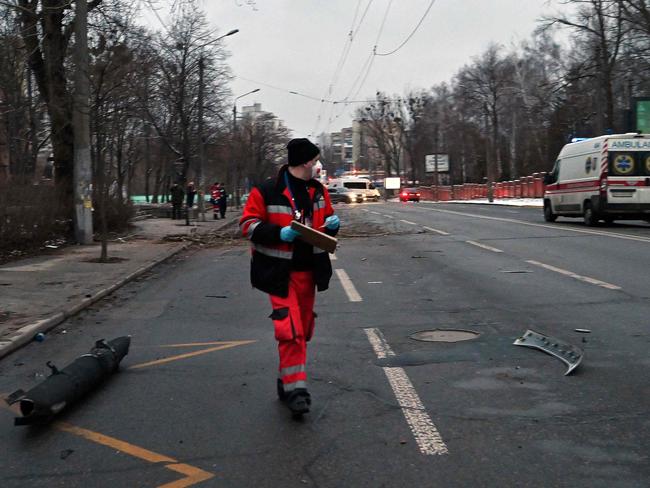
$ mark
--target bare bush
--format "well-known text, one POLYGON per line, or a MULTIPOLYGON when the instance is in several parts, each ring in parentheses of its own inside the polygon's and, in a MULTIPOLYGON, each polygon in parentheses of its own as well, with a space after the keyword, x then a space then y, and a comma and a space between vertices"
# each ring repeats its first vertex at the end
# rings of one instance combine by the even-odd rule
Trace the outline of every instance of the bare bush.
POLYGON ((66 237, 70 235, 71 221, 67 215, 65 206, 58 190, 52 186, 38 185, 8 185, 0 188, 0 261, 5 261, 9 258, 22 256, 39 249, 49 244, 65 242, 66 237))

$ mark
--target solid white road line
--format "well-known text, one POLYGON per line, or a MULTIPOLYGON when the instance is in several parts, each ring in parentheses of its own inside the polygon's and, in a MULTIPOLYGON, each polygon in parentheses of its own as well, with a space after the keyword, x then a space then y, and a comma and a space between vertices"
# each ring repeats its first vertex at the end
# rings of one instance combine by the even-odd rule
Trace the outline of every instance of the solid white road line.
MULTIPOLYGON (((403 368, 397 367, 382 367, 385 373, 406 420, 415 438, 417 445, 422 453, 428 455, 439 455, 448 453, 448 449, 435 425, 426 411, 418 395, 403 368)), ((375 328, 364 329, 376 355, 380 359, 395 355, 379 329, 375 328)))
POLYGON ((527 260, 526 262, 573 278, 578 280, 599 286, 607 289, 614 290, 618 290, 622 289, 621 287, 605 282, 592 278, 576 274, 570 271, 559 268, 533 260, 527 260))
POLYGON ((400 222, 403 222, 407 224, 414 225, 419 225, 415 223, 407 220, 400 219, 400 222))
POLYGON ((607 231, 599 231, 566 227, 556 225, 542 224, 522 221, 515 219, 503 218, 486 216, 463 212, 438 209, 438 208, 425 208, 419 207, 424 211, 430 211, 464 216, 482 219, 506 222, 536 227, 546 228, 558 231, 558 230, 563 231, 586 234, 596 235, 624 239, 645 242, 650 242, 650 237, 635 236, 607 231))
POLYGON ((354 302, 359 302, 363 301, 362 297, 360 296, 346 272, 342 269, 336 269, 335 271, 348 297, 349 301, 354 302))
POLYGON ((498 253, 502 253, 503 251, 499 249, 483 244, 473 241, 469 240, 464 242, 466 242, 466 243, 494 252, 498 253))
POLYGON ((449 233, 439 230, 427 226, 423 226, 423 230, 424 229, 431 232, 437 233, 441 235, 450 235, 449 233))

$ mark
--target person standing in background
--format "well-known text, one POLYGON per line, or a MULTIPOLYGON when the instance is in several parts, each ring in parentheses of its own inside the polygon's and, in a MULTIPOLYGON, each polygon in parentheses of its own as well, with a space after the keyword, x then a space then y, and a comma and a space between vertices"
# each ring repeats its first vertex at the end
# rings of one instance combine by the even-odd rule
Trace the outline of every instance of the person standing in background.
POLYGON ((224 219, 226 214, 227 206, 227 193, 222 183, 218 183, 220 190, 220 196, 218 200, 218 204, 220 215, 221 218, 224 219))
POLYGON ((174 183, 171 187, 170 190, 172 206, 172 219, 181 219, 181 211, 185 193, 184 191, 178 183, 174 183))
POLYGON ((210 188, 210 197, 211 195, 210 201, 213 207, 213 219, 219 219, 219 202, 222 190, 219 182, 215 182, 210 188))
POLYGON ((186 194, 187 218, 189 219, 193 212, 194 200, 197 192, 194 185, 194 181, 190 181, 187 186, 186 194))

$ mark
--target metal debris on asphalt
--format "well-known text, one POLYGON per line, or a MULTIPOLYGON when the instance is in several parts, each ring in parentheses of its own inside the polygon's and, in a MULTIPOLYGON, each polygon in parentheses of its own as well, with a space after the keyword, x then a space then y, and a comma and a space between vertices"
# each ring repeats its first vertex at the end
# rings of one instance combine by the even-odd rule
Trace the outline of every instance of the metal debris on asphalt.
POLYGON ((539 349, 563 361, 568 367, 565 376, 570 374, 582 362, 584 352, 579 348, 559 339, 549 336, 540 333, 529 329, 520 337, 513 342, 513 345, 524 346, 539 349))

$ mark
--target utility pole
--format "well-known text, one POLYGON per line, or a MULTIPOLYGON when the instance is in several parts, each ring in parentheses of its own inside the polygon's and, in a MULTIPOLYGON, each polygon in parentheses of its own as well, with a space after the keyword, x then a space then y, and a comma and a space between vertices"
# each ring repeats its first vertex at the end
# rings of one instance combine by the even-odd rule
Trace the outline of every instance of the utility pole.
POLYGON ((235 202, 236 208, 240 208, 239 181, 239 162, 235 162, 235 140, 237 129, 237 125, 236 121, 237 111, 236 106, 237 100, 243 97, 261 90, 257 88, 235 98, 233 105, 233 131, 231 145, 231 153, 233 168, 233 178, 234 182, 233 187, 233 194, 235 198, 235 202))
POLYGON ((233 104, 233 119, 232 128, 231 151, 231 156, 232 160, 231 163, 233 166, 233 184, 232 188, 235 206, 238 210, 240 207, 240 203, 238 191, 238 181, 239 177, 238 166, 238 162, 235 161, 235 140, 237 127, 236 126, 236 98, 233 104))
POLYGON ((198 186, 199 186, 197 194, 199 199, 198 205, 198 209, 201 216, 201 221, 205 223, 205 208, 204 187, 205 189, 204 173, 203 169, 205 156, 203 115, 204 103, 204 59, 202 54, 199 59, 199 80, 198 103, 198 126, 199 146, 197 171, 198 175, 198 186))
POLYGON ((76 68, 74 79, 73 118, 74 140, 74 171, 73 175, 74 195, 74 227, 76 241, 81 244, 92 244, 93 240, 92 205, 92 178, 90 148, 89 103, 88 56, 87 31, 87 10, 88 6, 86 0, 77 0, 75 4, 75 38, 74 57, 76 68))

